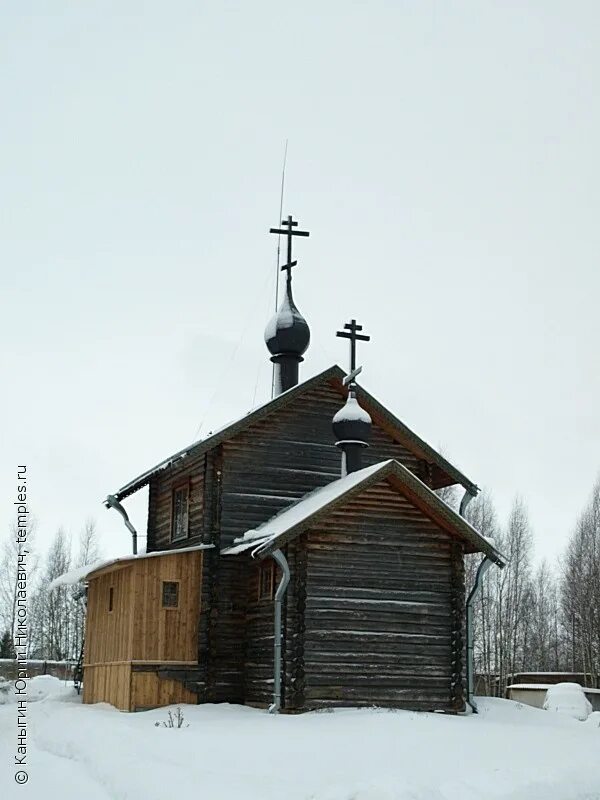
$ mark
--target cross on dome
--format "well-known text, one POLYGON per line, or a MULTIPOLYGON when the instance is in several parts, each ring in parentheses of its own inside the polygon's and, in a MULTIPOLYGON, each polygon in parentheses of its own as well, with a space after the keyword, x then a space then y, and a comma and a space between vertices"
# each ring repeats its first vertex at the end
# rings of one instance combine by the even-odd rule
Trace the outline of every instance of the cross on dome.
POLYGON ((291 269, 297 265, 297 261, 292 261, 292 237, 296 236, 307 237, 311 234, 307 231, 293 230, 299 223, 293 219, 292 215, 289 215, 286 220, 282 220, 281 225, 286 226, 280 229, 276 228, 271 228, 270 233, 287 236, 287 263, 281 267, 281 271, 287 270, 287 279, 291 280, 291 269))
POLYGON ((363 325, 358 325, 355 319, 344 325, 345 330, 336 332, 336 336, 350 340, 350 373, 348 378, 353 379, 362 368, 356 369, 356 341, 370 341, 370 336, 358 333, 363 330, 363 325))

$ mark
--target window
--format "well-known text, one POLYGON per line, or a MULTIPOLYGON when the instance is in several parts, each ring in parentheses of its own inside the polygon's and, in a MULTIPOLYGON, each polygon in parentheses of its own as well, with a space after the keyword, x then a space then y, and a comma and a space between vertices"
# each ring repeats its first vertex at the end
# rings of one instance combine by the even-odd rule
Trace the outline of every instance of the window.
POLYGON ((185 538, 188 534, 188 511, 189 489, 188 484, 174 489, 172 497, 172 520, 171 539, 174 540, 185 538))
POLYGON ((162 608, 178 608, 178 604, 179 582, 170 582, 164 581, 162 584, 162 608))
POLYGON ((114 587, 111 586, 109 589, 108 604, 108 611, 111 612, 113 611, 114 603, 114 587))
POLYGON ((274 579, 274 562, 269 559, 261 564, 259 570, 258 600, 269 600, 273 599, 274 579))

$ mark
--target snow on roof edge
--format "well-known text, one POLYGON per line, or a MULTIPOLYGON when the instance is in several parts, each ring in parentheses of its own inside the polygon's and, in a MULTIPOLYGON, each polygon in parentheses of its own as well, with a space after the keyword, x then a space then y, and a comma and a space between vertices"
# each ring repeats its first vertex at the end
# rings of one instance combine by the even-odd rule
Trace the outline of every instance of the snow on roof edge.
POLYGON ((378 463, 349 474, 311 492, 298 500, 256 528, 246 531, 243 536, 234 539, 233 545, 221 551, 224 555, 236 555, 253 547, 252 556, 286 532, 304 522, 316 513, 327 507, 358 485, 392 464, 396 464, 397 468, 419 484, 436 500, 446 507, 451 516, 457 517, 463 525, 471 531, 479 542, 481 552, 489 555, 480 545, 484 544, 491 548, 499 560, 492 558, 498 566, 504 567, 509 560, 495 548, 495 544, 483 535, 466 520, 440 498, 413 473, 395 459, 388 459, 378 463))
POLYGON ((166 550, 153 551, 149 553, 132 554, 109 559, 100 559, 90 564, 75 568, 57 577, 50 583, 48 587, 50 591, 61 586, 72 585, 83 582, 92 573, 109 566, 120 563, 165 555, 172 555, 214 548, 213 544, 204 544, 191 547, 166 550))

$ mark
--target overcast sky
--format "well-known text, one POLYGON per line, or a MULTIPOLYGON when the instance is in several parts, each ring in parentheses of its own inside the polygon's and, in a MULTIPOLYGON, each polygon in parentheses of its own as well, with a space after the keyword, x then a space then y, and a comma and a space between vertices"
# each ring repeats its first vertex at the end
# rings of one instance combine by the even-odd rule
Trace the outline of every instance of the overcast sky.
MULTIPOLYGON (((270 396, 270 367, 262 333, 272 310, 276 240, 267 229, 277 223, 283 144, 290 139, 284 212, 294 214, 312 235, 299 244, 294 295, 313 332, 301 377, 347 361, 347 346, 334 332, 353 315, 373 338, 359 353, 365 387, 481 486, 489 487, 504 518, 517 492, 527 500, 539 552, 558 556, 600 470, 599 270, 600 230, 600 5, 596 2, 425 2, 181 2, 67 2, 3 4, 0 28, 0 159, 2 210, 0 221, 2 395, 0 533, 10 525, 18 464, 28 465, 30 506, 38 518, 44 547, 60 524, 75 536, 87 517, 96 518, 106 556, 129 551, 130 541, 119 517, 101 506, 102 498, 153 464, 270 396)), ((145 531, 146 491, 125 502, 136 524, 145 531)))

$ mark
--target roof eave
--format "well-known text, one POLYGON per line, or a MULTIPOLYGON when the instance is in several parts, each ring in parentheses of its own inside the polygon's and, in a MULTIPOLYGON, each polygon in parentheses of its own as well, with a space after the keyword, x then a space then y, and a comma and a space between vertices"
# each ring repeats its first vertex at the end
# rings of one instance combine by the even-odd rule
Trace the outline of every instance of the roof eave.
POLYGON ((426 459, 434 463, 457 483, 462 485, 469 493, 475 496, 479 493, 480 487, 472 481, 443 457, 438 451, 422 439, 409 428, 397 417, 378 401, 362 386, 358 385, 358 398, 368 406, 367 410, 374 411, 375 415, 380 417, 387 421, 390 426, 400 431, 403 437, 426 459))

